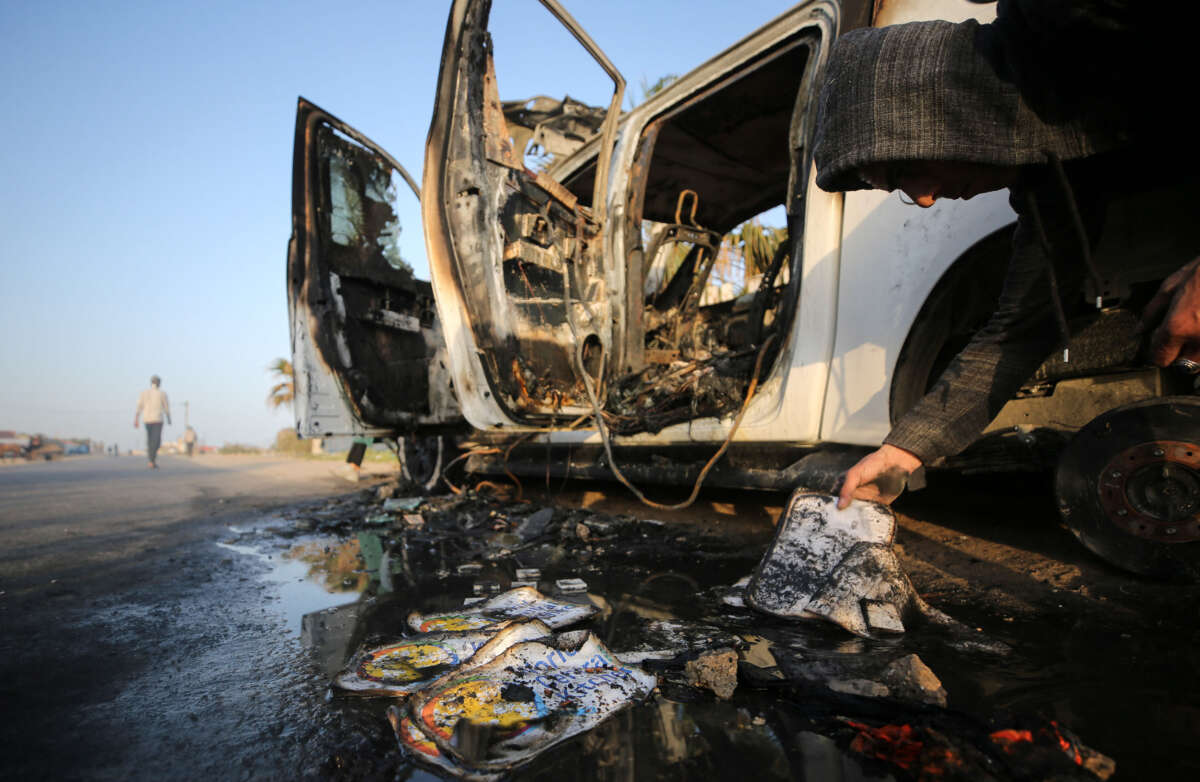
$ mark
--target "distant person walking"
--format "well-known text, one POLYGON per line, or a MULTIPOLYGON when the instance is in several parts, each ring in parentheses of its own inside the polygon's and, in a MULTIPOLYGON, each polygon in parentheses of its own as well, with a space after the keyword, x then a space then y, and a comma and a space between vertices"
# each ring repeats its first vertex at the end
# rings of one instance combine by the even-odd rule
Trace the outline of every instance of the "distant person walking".
POLYGON ((156 459, 161 440, 161 435, 164 416, 167 423, 171 422, 167 395, 159 387, 162 380, 155 374, 150 380, 152 386, 140 393, 134 420, 134 427, 138 428, 139 416, 144 420, 147 433, 147 451, 149 468, 157 469, 156 459))
POLYGON ((194 429, 189 425, 185 428, 185 432, 183 438, 186 454, 189 457, 193 456, 194 449, 197 441, 197 435, 194 429))

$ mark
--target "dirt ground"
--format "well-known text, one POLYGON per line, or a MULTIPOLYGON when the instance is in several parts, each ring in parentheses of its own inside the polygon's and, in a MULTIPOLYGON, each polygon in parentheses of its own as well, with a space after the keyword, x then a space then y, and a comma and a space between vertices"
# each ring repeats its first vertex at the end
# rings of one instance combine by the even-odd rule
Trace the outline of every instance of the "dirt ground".
MULTIPOLYGON (((901 497, 894 506, 900 527, 895 548, 923 596, 949 609, 982 610, 1004 622, 1031 621, 1060 625, 1064 618, 1098 617, 1140 628, 1167 627, 1191 640, 1196 615, 1190 607, 1200 595, 1200 586, 1167 584, 1133 575, 1112 566, 1087 551, 1064 526, 1055 511, 1048 477, 1013 474, 988 477, 934 476, 928 489, 901 497)), ((649 509, 615 485, 594 484, 552 494, 531 486, 530 498, 601 512, 649 517, 693 527, 705 534, 745 538, 748 545, 763 545, 789 498, 786 494, 751 492, 707 492, 695 506, 678 512, 649 509)), ((677 499, 667 490, 659 493, 664 503, 677 499)))
MULTIPOLYGON (((716 600, 723 588, 752 569, 769 541, 787 495, 710 491, 686 512, 644 509, 612 483, 525 488, 524 500, 435 501, 422 507, 427 530, 465 523, 463 552, 447 554, 445 543, 411 548, 410 584, 384 586, 365 561, 371 536, 389 553, 404 536, 398 515, 381 527, 375 486, 352 486, 329 476, 328 466, 230 465, 215 484, 213 471, 179 469, 175 490, 118 469, 69 480, 45 466, 30 483, 0 475, 0 697, 6 703, 0 740, 4 776, 12 779, 309 778, 320 779, 429 778, 397 749, 379 699, 353 699, 329 691, 330 677, 359 644, 399 634, 408 611, 458 603, 481 578, 505 582, 513 566, 541 566, 545 579, 581 575, 609 603, 704 626, 721 622, 742 636, 772 633, 779 665, 798 659, 842 660, 914 652, 941 678, 951 711, 869 701, 745 678, 740 669, 736 693, 728 702, 689 686, 681 670, 660 669, 660 692, 603 728, 523 770, 521 778, 678 779, 756 775, 764 778, 907 779, 918 775, 875 763, 845 760, 845 742, 828 723, 846 715, 879 721, 960 720, 973 725, 1008 712, 1054 721, 1118 763, 1115 779, 1186 779, 1200 774, 1192 749, 1200 732, 1200 679, 1193 664, 1198 587, 1154 583, 1111 568, 1078 545, 1054 514, 1048 485, 1023 475, 957 480, 934 476, 928 489, 897 502, 900 525, 896 548, 920 595, 976 632, 980 648, 966 651, 918 628, 897 642, 860 642, 836 628, 789 628, 747 612, 726 616, 716 600), (517 521, 545 505, 554 506, 555 529, 539 548, 492 556, 486 552, 516 543, 517 521), (840 775, 813 775, 814 741, 836 742, 840 775), (481 575, 455 576, 455 562, 486 553, 481 575), (323 584, 313 604, 296 598, 293 588, 323 584)), ((618 644, 628 617, 608 619, 603 630, 618 644)))

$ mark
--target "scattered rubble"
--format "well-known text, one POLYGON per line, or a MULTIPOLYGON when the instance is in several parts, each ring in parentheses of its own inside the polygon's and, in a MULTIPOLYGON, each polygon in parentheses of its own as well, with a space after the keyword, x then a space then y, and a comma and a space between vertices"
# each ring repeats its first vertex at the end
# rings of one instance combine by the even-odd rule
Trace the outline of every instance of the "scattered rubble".
POLYGON ((985 726, 961 722, 955 725, 944 719, 914 718, 914 722, 874 724, 841 716, 842 738, 851 752, 884 764, 917 780, 947 780, 971 782, 1007 779, 1036 780, 1107 780, 1116 769, 1111 759, 1085 746, 1074 736, 1053 722, 1039 722, 1028 728, 1005 728, 988 730, 985 726))
POLYGON ((916 654, 910 654, 892 661, 883 671, 880 680, 893 693, 900 697, 946 707, 947 693, 938 677, 916 654))
POLYGON ((542 508, 523 518, 519 524, 516 531, 521 538, 527 540, 541 537, 546 531, 547 527, 555 514, 552 508, 542 508))
POLYGON ((384 500, 383 505, 383 510, 388 512, 397 511, 407 511, 414 510, 420 506, 424 501, 424 497, 412 497, 400 498, 392 497, 384 500))
POLYGON ((587 582, 578 578, 569 578, 565 579, 559 579, 555 581, 556 588, 561 593, 565 594, 586 592, 588 587, 587 582))
POLYGON ((722 649, 703 654, 695 660, 688 661, 684 667, 688 683, 693 686, 711 689, 721 700, 729 700, 733 695, 737 685, 737 671, 738 655, 733 649, 722 649))
MULTIPOLYGON (((841 529, 852 534, 818 545, 812 536, 813 519, 790 506, 760 567, 736 589, 721 589, 753 565, 762 544, 681 534, 669 523, 481 497, 468 491, 462 495, 424 497, 409 510, 384 512, 376 495, 304 514, 314 533, 357 534, 363 570, 370 575, 369 610, 356 610, 355 648, 331 674, 336 691, 406 699, 387 710, 391 733, 413 759, 461 779, 497 780, 570 735, 590 730, 587 748, 613 747, 617 765, 633 731, 648 732, 682 763, 692 754, 696 708, 714 709, 712 730, 736 731, 747 742, 792 742, 823 742, 824 752, 863 758, 919 779, 874 737, 831 718, 838 713, 872 729, 904 733, 887 725, 913 725, 908 734, 925 752, 950 747, 965 764, 958 778, 1036 779, 1008 772, 1039 744, 1002 746, 974 728, 955 728, 945 686, 908 639, 941 645, 946 654, 987 654, 976 633, 952 622, 920 625, 913 620, 939 616, 916 597, 888 546, 893 529, 887 516, 849 516, 841 529), (562 671, 590 661, 583 669, 631 672, 605 685, 601 718, 583 720, 535 680, 549 670, 566 689, 581 686, 578 672, 562 671), (771 564, 774 552, 804 553, 827 573, 803 583, 771 564), (816 709, 802 720, 810 739, 770 709, 816 709), (644 697, 651 703, 632 712, 655 725, 607 718, 644 697), (857 634, 839 642, 833 624, 794 621, 797 617, 833 619, 857 634), (465 680, 477 673, 491 684, 475 688, 465 680), (366 524, 380 514, 387 522, 366 524)), ((1018 723, 1000 722, 992 730, 1008 730, 1018 723)))

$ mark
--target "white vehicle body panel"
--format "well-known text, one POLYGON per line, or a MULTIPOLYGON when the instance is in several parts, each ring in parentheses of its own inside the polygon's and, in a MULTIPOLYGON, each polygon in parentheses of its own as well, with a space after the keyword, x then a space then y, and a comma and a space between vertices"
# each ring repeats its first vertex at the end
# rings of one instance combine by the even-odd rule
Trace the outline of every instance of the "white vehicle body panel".
POLYGON ((1014 220, 1005 192, 989 193, 968 201, 942 200, 927 210, 902 203, 897 192, 858 191, 845 194, 836 339, 830 365, 820 439, 847 444, 878 445, 890 429, 889 395, 899 353, 917 315, 938 280, 954 262, 977 241, 1014 220))
POLYGON ((971 18, 981 22, 988 22, 995 18, 995 4, 975 2, 968 0, 904 0, 900 2, 878 3, 874 23, 874 27, 880 27, 910 22, 937 19, 960 23, 971 18))
POLYGON ((293 307, 291 315, 293 377, 295 386, 293 403, 297 434, 302 437, 321 437, 326 434, 352 434, 360 436, 384 436, 385 431, 370 429, 354 415, 345 399, 345 390, 329 368, 318 356, 310 335, 311 321, 307 309, 293 307))

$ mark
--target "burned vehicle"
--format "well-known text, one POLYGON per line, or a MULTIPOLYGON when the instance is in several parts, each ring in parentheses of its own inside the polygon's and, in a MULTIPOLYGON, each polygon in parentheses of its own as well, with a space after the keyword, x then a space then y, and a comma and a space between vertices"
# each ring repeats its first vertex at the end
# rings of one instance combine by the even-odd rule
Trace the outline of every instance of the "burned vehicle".
MULTIPOLYGON (((605 106, 544 99, 506 101, 488 0, 455 0, 450 11, 419 196, 431 284, 418 281, 389 261, 387 187, 403 168, 357 132, 302 101, 297 122, 293 233, 289 267, 298 428, 305 437, 339 431, 403 434, 414 443, 468 422, 479 451, 470 460, 472 470, 620 479, 624 483, 708 484, 754 488, 832 487, 841 471, 883 440, 893 422, 919 399, 995 306, 1014 220, 1004 192, 912 210, 886 191, 828 194, 815 187, 810 144, 823 64, 835 36, 850 29, 937 17, 955 21, 994 14, 992 6, 959 0, 889 3, 805 1, 624 113, 625 78, 555 0, 540 0, 607 77, 612 95, 605 106)), ((1091 549, 1129 569, 1161 575, 1200 568, 1200 440, 1190 382, 1138 361, 1136 312, 1196 237, 1148 238, 1139 232, 1139 210, 1181 210, 1189 201, 1175 194, 1151 193, 1115 206, 1110 218, 1119 226, 1094 253, 1103 277, 1089 294, 1100 305, 1085 322, 1071 323, 1070 362, 1051 358, 1003 409, 975 446, 942 466, 970 470, 1059 467, 1059 501, 1067 523, 1091 549)))

